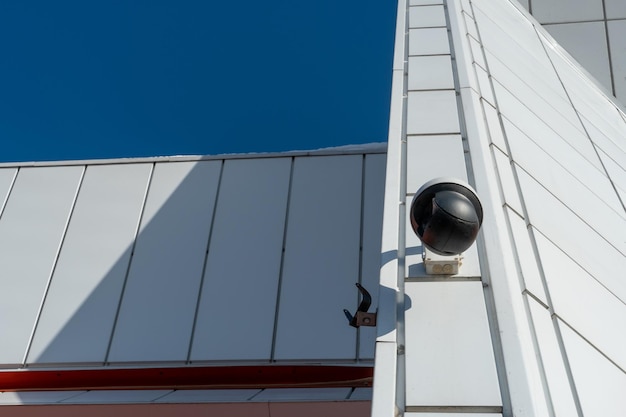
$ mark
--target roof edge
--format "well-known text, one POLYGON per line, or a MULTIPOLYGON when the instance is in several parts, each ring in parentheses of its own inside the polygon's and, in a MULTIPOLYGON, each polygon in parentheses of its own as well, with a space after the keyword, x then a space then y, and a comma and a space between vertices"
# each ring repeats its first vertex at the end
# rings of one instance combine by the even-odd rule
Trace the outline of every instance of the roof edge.
POLYGON ((0 163, 0 168, 33 167, 60 166, 97 165, 168 162, 189 162, 211 160, 259 159, 293 157, 320 156, 356 155, 367 154, 386 154, 387 150, 387 142, 376 142, 374 143, 347 145, 335 147, 324 148, 313 150, 299 150, 280 152, 254 153, 206 155, 185 155, 142 157, 101 159, 72 160, 50 161, 10 162, 0 163))

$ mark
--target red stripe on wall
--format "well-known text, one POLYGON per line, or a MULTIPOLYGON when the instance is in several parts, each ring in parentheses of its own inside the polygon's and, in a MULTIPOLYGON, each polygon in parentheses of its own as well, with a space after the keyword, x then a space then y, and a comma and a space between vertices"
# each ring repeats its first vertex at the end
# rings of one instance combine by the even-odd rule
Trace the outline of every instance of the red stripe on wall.
POLYGON ((0 391, 51 390, 145 389, 224 389, 314 387, 372 387, 373 367, 337 366, 297 366, 269 365, 267 366, 233 366, 158 368, 63 370, 54 371, 26 369, 14 371, 0 371, 0 391))

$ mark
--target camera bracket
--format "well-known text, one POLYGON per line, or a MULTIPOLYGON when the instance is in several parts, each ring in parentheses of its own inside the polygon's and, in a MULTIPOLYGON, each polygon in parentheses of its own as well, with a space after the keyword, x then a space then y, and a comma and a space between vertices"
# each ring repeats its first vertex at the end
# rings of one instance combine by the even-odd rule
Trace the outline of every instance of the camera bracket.
POLYGON ((362 299, 354 316, 345 308, 343 311, 349 322, 350 326, 357 328, 361 326, 376 326, 376 322, 377 314, 367 312, 371 304, 372 300, 371 296, 367 290, 362 286, 358 283, 355 283, 358 289, 362 296, 362 299))

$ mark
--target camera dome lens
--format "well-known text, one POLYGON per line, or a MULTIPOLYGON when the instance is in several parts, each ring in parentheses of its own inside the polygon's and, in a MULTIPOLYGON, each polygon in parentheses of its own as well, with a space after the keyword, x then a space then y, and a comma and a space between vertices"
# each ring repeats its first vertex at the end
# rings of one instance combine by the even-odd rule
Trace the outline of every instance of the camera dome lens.
POLYGON ((482 208, 476 195, 471 188, 457 181, 438 179, 426 183, 416 194, 412 202, 410 214, 412 228, 427 248, 440 255, 448 256, 461 253, 470 247, 475 240, 482 222, 482 208))

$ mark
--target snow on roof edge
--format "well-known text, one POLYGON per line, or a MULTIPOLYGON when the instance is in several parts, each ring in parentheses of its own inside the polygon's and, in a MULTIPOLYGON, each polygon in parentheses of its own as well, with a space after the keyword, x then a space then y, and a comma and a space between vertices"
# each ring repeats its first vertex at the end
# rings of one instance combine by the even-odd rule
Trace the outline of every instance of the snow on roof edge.
POLYGON ((14 162, 0 162, 0 168, 55 166, 90 165, 123 164, 153 162, 177 162, 211 160, 230 159, 244 159, 267 158, 315 156, 345 155, 358 154, 383 154, 387 152, 387 142, 374 142, 376 143, 346 145, 335 147, 320 148, 313 150, 297 150, 280 152, 234 153, 211 155, 182 155, 143 157, 101 159, 46 161, 14 162))

